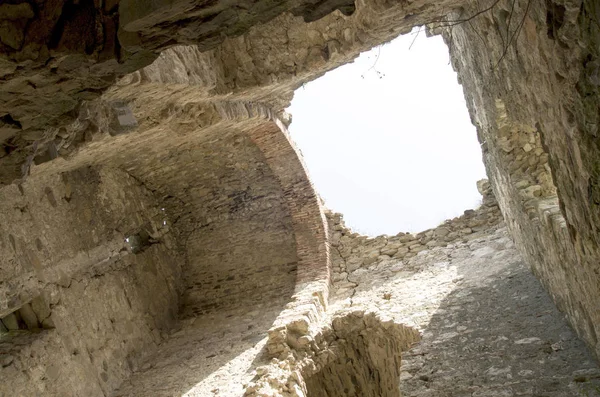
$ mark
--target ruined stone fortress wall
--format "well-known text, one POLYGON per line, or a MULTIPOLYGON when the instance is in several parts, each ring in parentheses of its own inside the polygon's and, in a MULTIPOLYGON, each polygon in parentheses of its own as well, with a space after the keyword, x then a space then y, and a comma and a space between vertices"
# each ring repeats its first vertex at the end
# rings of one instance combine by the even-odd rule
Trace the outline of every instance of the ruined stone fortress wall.
POLYGON ((596 396, 600 381, 594 379, 600 372, 592 358, 555 308, 551 299, 525 267, 506 230, 505 223, 488 182, 483 180, 477 184, 483 195, 482 205, 433 229, 419 233, 372 237, 358 235, 346 227, 340 214, 327 212, 330 229, 330 247, 333 280, 327 317, 312 327, 311 331, 290 345, 291 349, 255 370, 255 377, 247 386, 245 396, 382 396, 527 395, 542 393, 555 397, 570 395, 596 396))
POLYGON ((600 12, 597 0, 497 1, 487 4, 469 1, 302 0, 213 2, 180 1, 50 2, 31 4, 16 0, 0 4, 0 205, 5 221, 0 224, 0 283, 1 349, 0 394, 45 395, 138 395, 241 396, 399 395, 393 379, 402 378, 403 391, 420 396, 443 396, 448 390, 467 395, 593 395, 597 368, 526 270, 509 237, 579 336, 598 358, 600 327, 600 179, 598 133, 600 12), (296 88, 355 58, 358 54, 421 25, 445 38, 477 132, 496 206, 485 186, 483 207, 423 233, 369 239, 346 230, 339 215, 326 215, 280 118, 296 88), (419 346, 403 353, 422 336, 419 346))
POLYGON ((281 188, 271 169, 262 160, 262 152, 249 138, 242 135, 223 134, 212 146, 212 150, 203 152, 197 149, 191 157, 200 156, 206 165, 201 175, 185 187, 191 194, 202 198, 202 202, 195 206, 193 226, 186 240, 185 288, 181 303, 185 309, 183 316, 196 316, 217 310, 238 309, 253 306, 259 307, 266 302, 286 304, 293 292, 298 262, 291 218, 281 188), (235 156, 226 157, 227 149, 231 145, 239 149, 235 156))
MULTIPOLYGON (((222 381, 242 394, 244 371, 264 359, 263 349, 275 355, 324 316, 328 300, 329 276, 326 225, 318 199, 283 125, 268 113, 245 104, 233 104, 219 108, 221 118, 214 121, 219 127, 167 145, 159 168, 150 165, 157 130, 139 128, 140 137, 126 157, 101 145, 55 168, 42 165, 22 184, 2 188, 7 212, 15 222, 3 224, 7 255, 3 256, 2 309, 2 331, 3 379, 15 379, 0 385, 0 393, 67 395, 133 395, 158 393, 162 386, 167 394, 193 390, 201 395, 216 387, 209 375, 218 370, 232 351, 248 351, 222 381), (198 383, 198 366, 207 372, 208 381, 198 383), (116 168, 93 164, 109 157, 116 168), (152 366, 153 356, 163 354, 162 366, 152 366), (154 382, 165 377, 175 379, 158 386, 154 382), (180 365, 181 356, 187 357, 189 367, 180 365)), ((129 137, 109 135, 109 144, 122 145, 129 137)))
MULTIPOLYGON (((510 230, 525 258, 579 334, 596 354, 600 356, 600 315, 599 250, 598 161, 600 157, 596 138, 598 127, 598 44, 600 35, 598 3, 593 1, 546 2, 541 8, 527 2, 516 4, 510 18, 511 2, 499 2, 498 7, 481 18, 471 21, 470 26, 458 25, 442 32, 449 46, 453 65, 463 86, 472 120, 477 127, 487 171, 510 230), (514 28, 506 28, 514 18, 521 22, 514 28), (518 37, 507 46, 510 36, 518 37), (518 33, 506 35, 518 27, 518 33)), ((475 10, 470 6, 466 6, 455 18, 475 10)))
POLYGON ((419 252, 447 245, 458 240, 472 238, 473 234, 477 235, 485 232, 502 222, 503 218, 488 181, 483 179, 476 184, 483 198, 481 206, 476 210, 466 210, 463 216, 445 221, 438 227, 417 233, 400 233, 394 236, 380 236, 373 238, 354 233, 346 227, 341 214, 335 213, 328 213, 330 234, 331 258, 335 296, 346 295, 355 285, 349 278, 352 273, 359 269, 365 269, 375 265, 392 264, 415 257, 419 252))
POLYGON ((172 243, 168 226, 163 225, 166 216, 150 192, 122 171, 105 168, 91 167, 56 175, 30 179, 24 184, 5 187, 0 192, 6 222, 2 222, 2 297, 0 304, 3 332, 12 332, 10 338, 3 334, 0 344, 2 355, 2 371, 1 394, 12 393, 25 396, 46 395, 101 395, 109 393, 136 369, 141 360, 165 338, 176 320, 179 303, 181 260, 171 249, 172 243), (125 240, 131 241, 141 234, 163 243, 142 245, 133 252, 125 240))
MULTIPOLYGON (((395 236, 368 237, 354 233, 346 227, 340 214, 327 211, 332 280, 328 316, 312 325, 306 334, 295 340, 288 339, 289 348, 277 357, 274 363, 257 369, 257 379, 248 385, 245 396, 260 396, 277 395, 283 391, 285 396, 383 396, 388 397, 399 396, 398 381, 402 353, 419 339, 423 324, 407 317, 416 314, 409 312, 413 307, 405 302, 397 302, 396 313, 389 312, 391 307, 378 307, 374 300, 390 300, 395 291, 387 277, 397 273, 401 279, 406 279, 406 271, 421 252, 426 255, 430 250, 483 237, 504 223, 502 216, 487 179, 477 183, 483 199, 480 207, 475 210, 467 210, 463 216, 443 222, 439 227, 418 233, 400 233, 395 236), (361 302, 360 294, 368 295, 361 302), (373 376, 374 370, 379 376, 373 376)), ((413 271, 420 272, 424 270, 421 263, 413 271)))

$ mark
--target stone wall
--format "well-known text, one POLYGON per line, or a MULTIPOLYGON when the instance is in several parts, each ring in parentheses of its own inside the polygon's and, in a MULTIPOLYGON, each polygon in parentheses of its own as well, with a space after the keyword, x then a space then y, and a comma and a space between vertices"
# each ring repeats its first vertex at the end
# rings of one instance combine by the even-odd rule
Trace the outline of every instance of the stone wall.
MULTIPOLYGON (((138 121, 137 128, 125 134, 113 135, 99 128, 94 130, 90 144, 73 151, 66 161, 61 158, 34 166, 31 171, 32 175, 60 170, 66 170, 86 164, 101 164, 108 161, 115 166, 122 168, 142 182, 157 195, 164 198, 162 202, 172 222, 177 244, 185 251, 190 236, 200 236, 207 242, 207 231, 213 230, 218 240, 209 256, 227 254, 228 244, 225 239, 239 239, 239 246, 251 251, 248 241, 235 235, 243 229, 232 225, 226 226, 229 219, 240 223, 244 219, 259 222, 253 226, 253 232, 260 232, 259 225, 273 227, 273 235, 280 235, 284 229, 294 234, 298 261, 296 286, 290 307, 282 315, 269 348, 280 349, 286 337, 286 327, 296 328, 297 332, 314 322, 325 312, 328 298, 329 274, 326 226, 320 204, 298 152, 291 142, 285 127, 270 108, 259 103, 239 101, 211 101, 189 87, 185 86, 186 76, 195 74, 193 56, 182 56, 179 73, 169 77, 174 86, 162 85, 162 78, 150 70, 143 70, 144 84, 125 84, 109 92, 100 103, 89 105, 95 110, 76 127, 81 132, 90 130, 90 125, 101 126, 109 124, 104 113, 96 110, 120 98, 135 99, 127 103, 138 121), (154 98, 153 93, 168 92, 177 86, 177 95, 154 98), (288 213, 291 218, 292 231, 284 218, 288 213), (228 227, 231 232, 226 235, 221 229, 228 227)), ((190 277, 187 284, 191 293, 207 280, 198 274, 190 277)), ((294 267, 292 256, 287 254, 288 271, 294 267)), ((199 260, 187 269, 202 268, 199 260)), ((238 256, 236 263, 244 263, 244 259, 238 256)), ((218 279, 230 277, 210 274, 218 279)), ((277 265, 270 274, 277 275, 277 265)), ((231 285, 241 286, 239 279, 231 285)), ((287 270, 279 275, 286 278, 287 270)), ((262 278, 254 278, 262 285, 262 278)))
MULTIPOLYGON (((345 313, 370 309, 385 323, 402 325, 419 331, 422 340, 403 353, 398 384, 402 395, 420 397, 470 395, 474 396, 545 395, 554 397, 571 396, 597 396, 600 384, 598 365, 582 341, 578 339, 539 282, 527 268, 504 226, 503 221, 482 230, 466 235, 445 245, 430 247, 409 258, 374 261, 370 266, 357 269, 347 277, 354 284, 344 293, 334 295, 329 307, 332 313, 345 313)), ((335 384, 336 377, 329 380, 335 384)))
POLYGON ((387 397, 400 396, 397 384, 401 352, 405 350, 420 337, 414 329, 394 322, 375 313, 359 309, 349 313, 341 313, 330 318, 318 328, 314 328, 310 334, 303 336, 286 357, 276 358, 269 364, 256 368, 256 378, 247 384, 244 396, 253 397, 279 396, 302 397, 340 396, 383 396, 387 397))
MULTIPOLYGON (((562 311, 566 313, 572 325, 599 356, 600 313, 597 309, 600 303, 599 262, 599 209, 596 198, 599 152, 596 144, 598 87, 595 77, 598 61, 598 6, 594 1, 550 1, 538 4, 524 1, 511 2, 499 1, 490 9, 468 23, 441 30, 451 50, 452 62, 462 82, 473 122, 477 127, 488 174, 515 241, 562 311)), ((450 19, 463 19, 477 11, 474 7, 468 6, 451 15, 450 19)))
POLYGON ((400 375, 401 353, 415 339, 415 334, 401 326, 395 325, 381 324, 379 319, 373 314, 364 314, 360 312, 355 312, 346 317, 341 316, 334 319, 332 324, 338 338, 332 345, 331 351, 320 351, 320 355, 328 355, 332 356, 319 367, 308 368, 304 370, 306 393, 306 397, 343 397, 347 396, 388 397, 400 396, 398 385, 400 375))
MULTIPOLYGON (((424 324, 411 318, 423 314, 417 310, 412 312, 418 304, 404 302, 383 306, 380 302, 389 303, 395 293, 390 288, 390 277, 409 282, 408 274, 423 271, 423 267, 432 265, 426 258, 429 251, 463 242, 482 239, 504 222, 488 181, 480 180, 478 186, 483 197, 482 204, 477 210, 467 210, 463 216, 445 221, 439 227, 416 234, 400 233, 396 236, 382 236, 371 238, 354 233, 345 226, 341 215, 329 211, 325 212, 328 223, 332 279, 327 313, 300 333, 290 326, 287 337, 280 342, 286 344, 286 348, 276 350, 277 354, 270 365, 255 369, 256 377, 246 388, 245 396, 261 396, 280 395, 300 397, 321 396, 399 396, 398 382, 400 375, 402 353, 419 340, 424 324)), ((415 295, 412 300, 422 299, 430 304, 436 299, 442 299, 447 290, 442 288, 429 297, 412 290, 405 293, 415 295)))
POLYGON ((79 169, 61 174, 31 179, 21 185, 11 185, 0 190, 2 210, 7 221, 2 223, 2 278, 0 300, 3 323, 16 312, 25 321, 1 337, 0 350, 3 362, 0 372, 2 379, 11 381, 0 384, 0 394, 37 395, 102 395, 108 393, 135 370, 148 351, 161 342, 175 322, 178 305, 181 260, 173 251, 167 227, 163 224, 166 217, 153 196, 134 179, 121 171, 95 167, 79 169))
MULTIPOLYGON (((476 275, 483 260, 515 257, 501 228, 500 208, 518 247, 582 338, 599 354, 600 237, 598 118, 598 5, 595 0, 495 1, 488 6, 463 0, 398 2, 384 1, 265 2, 201 3, 184 1, 139 3, 124 1, 97 5, 86 1, 32 5, 12 3, 0 5, 0 141, 1 209, 7 221, 0 226, 0 331, 10 336, 2 339, 2 379, 15 379, 4 387, 17 394, 110 395, 124 378, 123 393, 188 391, 209 392, 213 374, 230 393, 242 393, 240 380, 257 375, 245 388, 248 396, 319 394, 325 383, 341 384, 334 378, 344 357, 356 359, 353 375, 360 378, 354 393, 392 393, 388 377, 398 376, 398 356, 434 316, 432 306, 446 300, 460 280, 452 259, 476 275), (445 36, 476 127, 498 209, 484 183, 480 187, 485 196, 483 207, 422 233, 366 238, 346 230, 340 216, 331 214, 327 222, 301 161, 278 118, 298 86, 423 23, 445 36), (249 371, 227 371, 223 361, 235 354, 226 343, 249 349, 234 357, 249 371), (358 362, 357 351, 372 352, 369 335, 393 348, 358 362), (167 49, 153 66, 124 77, 106 93, 117 77, 150 64, 161 50, 167 49), (374 379, 370 370, 387 367, 386 379, 374 379), (249 342, 268 334, 268 340, 253 345, 249 342), (252 372, 266 357, 274 360, 252 372), (127 115, 127 123, 118 121, 119 111, 127 115), (167 373, 171 382, 156 384, 167 373), (177 331, 165 339, 174 324, 177 331), (420 292, 432 287, 433 295, 420 292)), ((474 275, 473 286, 486 283, 474 275)), ((439 341, 454 338, 441 332, 439 341)))
POLYGON ((457 241, 473 238, 487 232, 492 227, 503 221, 502 215, 492 192, 490 184, 487 180, 480 180, 477 185, 479 190, 483 197, 482 204, 477 210, 466 210, 462 216, 444 221, 440 226, 414 234, 401 232, 394 236, 387 236, 369 237, 354 233, 346 227, 341 214, 335 213, 328 213, 329 227, 332 232, 330 242, 331 250, 334 291, 336 298, 347 296, 357 284, 352 281, 352 273, 360 269, 365 269, 382 264, 395 263, 415 257, 419 252, 436 247, 442 247, 457 241))
POLYGON ((250 136, 263 153, 267 162, 276 175, 285 196, 292 220, 298 258, 298 268, 295 289, 292 301, 280 315, 269 332, 269 353, 275 355, 285 355, 288 349, 288 345, 311 331, 312 326, 318 323, 326 313, 329 299, 330 273, 330 263, 327 225, 320 199, 315 192, 309 177, 301 155, 291 140, 287 130, 281 122, 250 130, 250 136))
POLYGON ((431 237, 434 242, 413 255, 399 257, 380 255, 373 260, 366 252, 373 250, 373 244, 395 237, 368 238, 360 236, 348 239, 352 233, 343 226, 338 215, 329 213, 329 220, 345 243, 332 246, 332 251, 352 247, 350 258, 369 259, 349 274, 347 279, 334 282, 327 316, 314 331, 298 339, 286 357, 274 358, 270 364, 254 369, 255 379, 248 383, 245 395, 255 397, 280 396, 299 397, 322 396, 442 396, 471 395, 475 396, 546 395, 554 397, 598 395, 600 369, 590 353, 571 330, 538 281, 526 268, 508 233, 488 183, 482 180, 478 185, 484 194, 483 205, 463 216, 447 221, 441 226, 453 230, 463 230, 472 221, 471 231, 449 237, 431 237))
MULTIPOLYGON (((123 396, 154 395, 158 396, 185 395, 199 395, 240 396, 258 367, 268 364, 272 357, 286 357, 291 351, 290 345, 320 329, 320 323, 326 315, 329 286, 328 252, 326 242, 326 227, 319 202, 296 150, 291 143, 284 126, 266 112, 267 119, 255 125, 232 106, 226 116, 239 118, 240 123, 237 129, 220 129, 213 133, 202 131, 210 145, 204 144, 194 148, 186 155, 166 158, 165 167, 180 171, 181 167, 170 165, 183 160, 187 165, 180 174, 169 173, 167 190, 186 201, 175 209, 178 219, 173 223, 184 243, 181 247, 186 253, 187 262, 183 268, 183 278, 186 288, 183 296, 180 321, 177 330, 146 360, 141 369, 123 383, 115 393, 123 396), (246 123, 252 127, 243 132, 246 123)), ((149 176, 151 184, 163 179, 159 172, 149 176)))
POLYGON ((215 310, 227 310, 235 307, 244 308, 266 302, 287 303, 292 295, 296 279, 297 258, 292 229, 287 214, 282 214, 281 202, 275 207, 252 213, 249 217, 214 223, 201 229, 190 236, 188 243, 188 262, 186 266, 186 290, 183 301, 186 313, 202 314, 215 310))
MULTIPOLYGON (((128 149, 130 154, 114 152, 101 144, 76 154, 68 162, 39 164, 22 187, 37 189, 34 209, 40 229, 59 241, 44 261, 65 257, 58 265, 43 270, 57 279, 51 283, 64 282, 67 294, 53 299, 49 310, 59 310, 55 299, 65 304, 60 317, 78 316, 79 328, 65 329, 65 324, 50 323, 41 313, 37 326, 49 323, 59 346, 44 340, 44 360, 37 362, 13 360, 15 368, 50 368, 49 360, 61 358, 63 334, 78 341, 76 352, 93 363, 83 376, 73 369, 73 377, 100 379, 77 388, 60 371, 54 383, 30 382, 28 387, 18 379, 8 385, 29 394, 31 387, 58 394, 81 395, 111 394, 126 379, 119 390, 125 394, 151 386, 156 372, 179 379, 165 384, 167 390, 203 390, 213 383, 198 380, 199 372, 176 364, 188 344, 199 344, 189 362, 218 372, 230 342, 235 349, 246 345, 247 353, 238 359, 262 362, 261 339, 270 334, 268 348, 275 355, 285 341, 299 329, 289 319, 299 319, 312 329, 325 313, 329 281, 326 229, 319 201, 283 125, 266 112, 239 104, 219 108, 228 128, 207 128, 189 140, 171 141, 166 145, 160 168, 149 166, 158 136, 145 131, 143 122, 137 129, 137 142, 127 144, 128 135, 106 136, 107 141, 128 149), (88 164, 105 161, 111 155, 113 165, 128 169, 128 173, 88 164), (160 279, 171 286, 163 288, 171 300, 155 299, 161 295, 160 279), (105 330, 105 320, 116 328, 109 336, 99 337, 105 330), (156 274, 149 278, 135 273, 151 267, 156 274), (153 354, 164 358, 164 365, 155 368, 153 354), (62 218, 52 218, 50 208, 60 212, 62 218), (64 233, 52 233, 51 225, 64 233), (129 299, 131 307, 119 307, 129 299), (90 298, 80 299, 84 290, 90 298), (154 323, 164 321, 164 328, 154 323), (125 342, 115 343, 115 336, 125 342), (87 338, 89 331, 97 336, 87 338), (120 277, 111 277, 114 270, 120 277)), ((8 303, 11 291, 22 297, 22 304, 7 309, 6 323, 26 327, 27 313, 38 309, 39 280, 17 268, 0 283, 6 294, 1 297, 8 303)), ((21 237, 35 246, 37 233, 33 226, 20 234, 7 224, 19 248, 21 237)), ((239 385, 244 373, 237 370, 224 374, 225 384, 239 385)), ((3 341, 3 353, 16 358, 13 347, 22 344, 3 341)), ((20 190, 16 184, 6 197, 20 190)), ((6 257, 7 263, 21 263, 14 259, 6 257)))
POLYGON ((345 12, 350 14, 354 8, 352 2, 328 1, 322 3, 316 16, 313 3, 296 0, 289 0, 276 4, 265 2, 248 2, 242 7, 231 7, 228 2, 220 2, 210 5, 200 2, 139 2, 125 0, 103 3, 84 2, 80 4, 64 1, 32 5, 26 2, 3 4, 0 9, 1 22, 0 27, 0 72, 3 88, 0 100, 2 104, 1 135, 2 142, 13 137, 12 143, 25 143, 22 139, 45 140, 44 128, 50 126, 58 127, 73 116, 68 113, 77 109, 81 101, 97 99, 105 88, 113 84, 117 75, 124 75, 148 65, 157 57, 160 51, 178 43, 200 45, 202 50, 213 48, 229 36, 238 36, 255 24, 266 22, 287 11, 311 20, 348 5, 352 9, 345 12), (29 130, 28 136, 21 136, 22 130, 29 130), (16 93, 23 99, 14 101, 16 93), (157 24, 165 25, 157 30, 157 24))

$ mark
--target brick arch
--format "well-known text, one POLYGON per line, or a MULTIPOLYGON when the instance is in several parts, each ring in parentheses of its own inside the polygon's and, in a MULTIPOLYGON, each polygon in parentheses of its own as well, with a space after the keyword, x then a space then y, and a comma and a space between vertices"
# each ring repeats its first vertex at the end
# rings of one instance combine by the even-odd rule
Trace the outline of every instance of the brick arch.
POLYGON ((298 337, 308 334, 309 328, 321 318, 327 309, 330 279, 330 268, 327 224, 320 200, 315 191, 300 153, 291 139, 285 125, 271 115, 269 121, 249 130, 248 133, 252 140, 260 149, 281 186, 291 215, 297 247, 298 263, 296 285, 292 301, 280 315, 269 332, 268 351, 274 355, 286 352, 288 348, 298 337))

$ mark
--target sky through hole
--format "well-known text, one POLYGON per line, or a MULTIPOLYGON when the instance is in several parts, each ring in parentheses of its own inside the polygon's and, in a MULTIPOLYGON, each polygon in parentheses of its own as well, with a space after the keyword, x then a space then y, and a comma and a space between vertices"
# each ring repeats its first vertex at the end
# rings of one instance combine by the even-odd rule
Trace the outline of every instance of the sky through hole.
POLYGON ((415 33, 403 36, 363 54, 352 63, 338 68, 297 90, 288 112, 294 116, 289 131, 303 154, 316 189, 330 209, 343 213, 347 224, 356 231, 371 235, 421 231, 436 226, 445 219, 461 215, 465 209, 476 207, 480 200, 475 181, 486 177, 475 129, 470 121, 461 86, 449 62, 448 49, 439 35, 428 39, 422 32, 409 50, 415 33))

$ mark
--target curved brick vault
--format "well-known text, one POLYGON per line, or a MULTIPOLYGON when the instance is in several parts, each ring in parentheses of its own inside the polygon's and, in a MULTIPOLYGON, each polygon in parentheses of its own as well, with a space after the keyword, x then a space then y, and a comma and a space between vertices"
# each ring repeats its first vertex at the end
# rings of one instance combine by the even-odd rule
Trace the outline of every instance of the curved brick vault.
POLYGON ((171 384, 168 392, 194 390, 203 396, 203 373, 179 370, 175 367, 153 368, 141 367, 151 354, 170 356, 192 343, 203 347, 188 361, 212 359, 209 374, 227 362, 224 358, 245 360, 241 348, 247 344, 252 347, 270 331, 267 345, 253 353, 258 357, 282 354, 290 338, 300 337, 325 314, 328 298, 329 276, 326 223, 319 201, 284 127, 267 108, 240 102, 190 103, 170 121, 111 138, 100 145, 92 145, 74 155, 69 161, 48 162, 36 167, 29 179, 17 189, 19 209, 10 211, 12 188, 4 189, 6 210, 16 221, 2 226, 9 239, 11 255, 3 257, 2 316, 26 318, 22 313, 33 308, 40 321, 51 318, 42 334, 20 333, 1 342, 11 349, 12 362, 2 373, 16 381, 2 385, 27 396, 41 392, 56 395, 109 394, 134 371, 140 370, 140 375, 123 384, 118 393, 140 395, 136 382, 145 375, 175 376, 181 381, 171 384), (51 368, 50 361, 66 361, 85 352, 77 364, 98 380, 78 385, 79 373, 56 367, 55 376, 36 380, 35 368, 51 368), (236 352, 209 354, 207 349, 218 344, 231 332, 236 352), (211 112, 210 126, 192 127, 187 123, 211 112), (28 349, 43 343, 45 353, 29 359, 28 349), (87 324, 74 328, 68 325, 71 317, 87 324), (219 335, 219 343, 207 341, 210 335, 219 335), (57 225, 58 230, 50 231, 48 225, 57 225), (108 296, 115 302, 107 305, 108 296))
MULTIPOLYGON (((596 0, 494 1, 487 6, 466 0, 428 1, 324 0, 202 2, 68 1, 34 3, 15 0, 0 4, 0 191, 4 220, 0 226, 0 312, 2 327, 21 328, 17 336, 0 340, 3 379, 10 379, 9 392, 27 395, 129 395, 154 393, 202 395, 234 393, 253 396, 314 394, 320 357, 326 357, 328 342, 341 342, 331 331, 330 263, 344 259, 334 278, 343 295, 356 287, 349 274, 371 264, 389 264, 390 258, 419 261, 418 252, 465 237, 476 229, 465 219, 419 235, 360 241, 358 252, 345 252, 336 233, 329 236, 324 216, 301 161, 279 120, 296 87, 423 23, 431 34, 441 34, 447 43, 477 131, 490 182, 514 243, 567 319, 597 358, 600 353, 600 216, 598 123, 600 12, 596 0), (202 387, 227 384, 227 376, 236 376, 235 390, 220 386, 207 391, 202 387), (174 382, 155 383, 162 375, 174 382)), ((360 332, 368 334, 371 328, 404 348, 417 337, 401 318, 391 323, 379 319, 360 332)), ((378 373, 372 359, 357 370, 378 373)))

